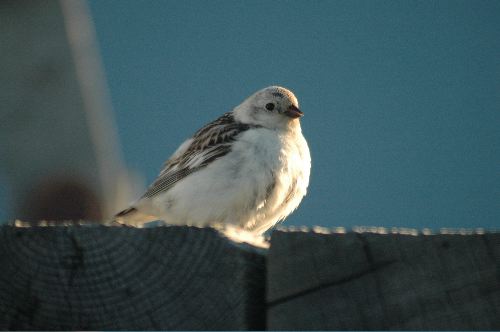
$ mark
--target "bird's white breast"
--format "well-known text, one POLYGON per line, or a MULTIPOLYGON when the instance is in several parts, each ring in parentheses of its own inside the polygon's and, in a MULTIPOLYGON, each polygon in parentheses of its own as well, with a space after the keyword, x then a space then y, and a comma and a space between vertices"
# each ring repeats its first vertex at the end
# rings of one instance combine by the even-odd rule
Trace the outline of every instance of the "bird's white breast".
POLYGON ((202 226, 213 223, 227 223, 237 225, 256 232, 267 229, 280 220, 284 218, 296 208, 305 194, 309 179, 310 165, 310 157, 307 144, 298 127, 294 130, 280 131, 263 128, 253 128, 244 132, 233 144, 231 152, 199 171, 190 175, 164 194, 157 197, 153 203, 162 215, 173 224, 192 224, 202 226))

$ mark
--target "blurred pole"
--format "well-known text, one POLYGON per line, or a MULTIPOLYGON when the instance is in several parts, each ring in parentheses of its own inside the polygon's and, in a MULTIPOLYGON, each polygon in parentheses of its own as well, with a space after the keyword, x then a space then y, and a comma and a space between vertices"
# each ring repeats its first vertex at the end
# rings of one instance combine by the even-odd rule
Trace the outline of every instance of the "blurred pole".
POLYGON ((91 219, 96 221, 106 219, 130 201, 134 194, 129 177, 122 161, 108 93, 96 45, 95 33, 86 4, 83 0, 39 1, 13 1, 0 1, 0 141, 0 171, 8 183, 9 201, 13 203, 9 217, 27 220, 49 219, 53 220, 74 219, 91 219))

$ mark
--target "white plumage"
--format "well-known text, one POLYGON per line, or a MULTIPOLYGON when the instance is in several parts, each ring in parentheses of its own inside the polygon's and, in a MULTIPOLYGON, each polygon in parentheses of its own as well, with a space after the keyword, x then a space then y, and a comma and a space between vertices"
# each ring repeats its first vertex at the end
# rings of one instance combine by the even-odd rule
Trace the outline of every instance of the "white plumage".
POLYGON ((155 220, 163 220, 169 224, 205 226, 213 224, 233 225, 258 234, 263 233, 296 209, 304 196, 308 187, 311 161, 307 143, 302 134, 299 119, 302 115, 296 98, 291 91, 276 85, 256 92, 233 110, 200 129, 189 139, 185 141, 167 161, 158 177, 142 197, 125 210, 115 216, 117 222, 138 227, 147 222, 155 220))

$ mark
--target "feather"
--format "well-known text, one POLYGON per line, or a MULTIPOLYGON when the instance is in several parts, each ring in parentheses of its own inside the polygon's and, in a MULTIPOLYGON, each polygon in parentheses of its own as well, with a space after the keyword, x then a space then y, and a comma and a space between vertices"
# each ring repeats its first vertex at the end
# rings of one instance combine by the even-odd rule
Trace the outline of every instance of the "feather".
POLYGON ((159 176, 148 189, 142 197, 153 197, 168 190, 179 181, 183 179, 192 173, 198 171, 231 151, 232 144, 238 135, 251 128, 260 127, 258 126, 240 123, 235 121, 232 111, 223 115, 214 121, 208 124, 196 132, 193 137, 180 147, 178 151, 165 163, 164 167, 159 176))
POLYGON ((115 217, 121 217, 126 216, 137 211, 138 210, 134 207, 129 207, 131 208, 128 208, 124 210, 123 210, 115 215, 115 217))

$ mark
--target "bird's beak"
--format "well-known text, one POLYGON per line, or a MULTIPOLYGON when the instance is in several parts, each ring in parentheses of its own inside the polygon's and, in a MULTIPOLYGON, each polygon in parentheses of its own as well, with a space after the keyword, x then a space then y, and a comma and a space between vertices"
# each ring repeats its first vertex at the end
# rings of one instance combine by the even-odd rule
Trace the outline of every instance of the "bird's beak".
POLYGON ((298 118, 303 116, 303 112, 299 110, 296 106, 292 105, 283 113, 287 116, 291 118, 298 118))

